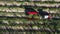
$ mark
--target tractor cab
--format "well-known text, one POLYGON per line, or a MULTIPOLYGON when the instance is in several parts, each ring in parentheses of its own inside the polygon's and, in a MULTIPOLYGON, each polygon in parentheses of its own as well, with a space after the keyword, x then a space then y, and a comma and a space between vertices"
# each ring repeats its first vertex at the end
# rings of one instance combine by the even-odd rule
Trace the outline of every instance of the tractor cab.
POLYGON ((34 14, 32 15, 37 14, 38 14, 38 12, 32 8, 28 7, 26 8, 25 9, 25 14, 27 15, 34 14))

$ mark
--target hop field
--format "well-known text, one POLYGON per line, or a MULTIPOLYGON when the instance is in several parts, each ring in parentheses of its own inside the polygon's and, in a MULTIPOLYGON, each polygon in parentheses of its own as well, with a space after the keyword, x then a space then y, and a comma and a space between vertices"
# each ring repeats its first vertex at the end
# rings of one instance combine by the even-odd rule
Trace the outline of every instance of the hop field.
POLYGON ((34 15, 35 16, 32 15, 25 15, 25 7, 24 9, 25 5, 25 2, 27 1, 7 1, 9 0, 5 1, 2 1, 0 0, 0 34, 60 34, 60 2, 52 1, 46 2, 48 1, 41 2, 43 1, 38 2, 40 1, 34 2, 30 2, 32 1, 28 2, 27 0, 28 6, 33 8, 37 11, 38 8, 42 9, 47 12, 49 12, 49 14, 53 17, 55 18, 49 19, 45 19, 40 15, 34 15), (30 19, 28 18, 32 18, 33 19, 30 19), (35 6, 34 4, 35 2, 35 6), (56 6, 55 4, 56 2, 56 6), (33 16, 33 18, 31 17, 33 16), (3 4, 3 2, 4 2, 4 3, 3 4), (34 6, 33 7, 33 5, 34 5, 34 6), (47 5, 48 5, 48 6, 47 7, 47 5), (53 5, 53 6, 52 7, 52 5, 53 5))

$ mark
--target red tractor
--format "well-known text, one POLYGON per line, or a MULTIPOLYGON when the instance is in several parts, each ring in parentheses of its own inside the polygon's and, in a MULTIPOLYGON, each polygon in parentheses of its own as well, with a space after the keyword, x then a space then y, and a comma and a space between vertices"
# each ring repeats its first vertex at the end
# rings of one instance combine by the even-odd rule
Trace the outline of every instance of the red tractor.
MULTIPOLYGON (((28 15, 32 14, 33 15, 38 15, 42 16, 44 18, 48 18, 48 19, 52 18, 49 14, 48 12, 44 11, 41 9, 37 9, 37 11, 30 7, 26 7, 25 10, 25 14, 28 15)), ((32 15, 32 19, 33 19, 33 17, 32 15)))

